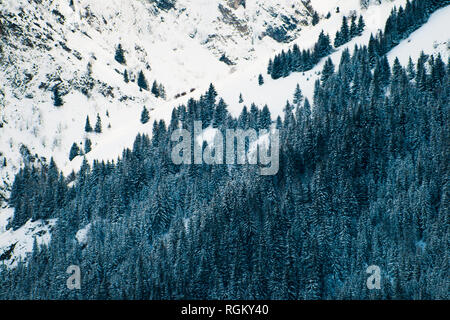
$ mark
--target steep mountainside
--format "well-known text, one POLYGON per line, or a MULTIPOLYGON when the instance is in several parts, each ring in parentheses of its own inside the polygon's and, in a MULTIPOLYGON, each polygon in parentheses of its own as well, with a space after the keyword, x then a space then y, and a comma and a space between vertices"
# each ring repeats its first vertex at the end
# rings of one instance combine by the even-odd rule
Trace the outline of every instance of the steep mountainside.
MULTIPOLYGON (((76 140, 82 140, 86 115, 94 122, 98 113, 104 122, 104 131, 120 132, 120 127, 134 125, 144 104, 152 110, 187 92, 219 80, 239 68, 240 61, 253 60, 259 52, 277 49, 278 42, 285 42, 296 38, 299 30, 311 23, 313 9, 308 1, 279 4, 275 1, 231 1, 227 0, 203 1, 180 0, 173 5, 166 1, 118 1, 69 0, 65 1, 0 1, 0 8, 0 124, 2 132, 0 139, 0 170, 2 195, 10 185, 12 176, 24 162, 35 161, 35 157, 54 157, 60 166, 66 164, 69 147, 76 140), (155 80, 164 86, 165 96, 158 99, 147 91, 140 91, 136 83, 141 70, 150 86, 155 80), (121 64, 114 59, 119 43, 123 49, 125 61, 121 64), (62 106, 55 107, 55 90, 62 100, 62 106), (123 81, 125 70, 130 82, 123 81)), ((99 137, 93 136, 94 149, 99 137)))
MULTIPOLYGON (((88 138, 92 144, 91 150, 86 156, 87 160, 117 158, 125 147, 131 146, 138 132, 152 133, 152 122, 157 119, 169 120, 173 108, 203 94, 210 83, 214 83, 220 96, 224 98, 232 115, 237 116, 245 104, 248 108, 253 101, 259 107, 267 104, 274 117, 282 115, 286 100, 291 100, 295 87, 299 83, 306 97, 312 99, 315 80, 319 77, 325 61, 321 61, 311 71, 294 73, 283 79, 273 80, 266 74, 268 60, 276 53, 290 48, 294 42, 302 49, 311 48, 322 30, 333 38, 341 23, 343 16, 362 15, 367 23, 363 34, 331 52, 330 57, 337 66, 345 48, 351 49, 357 44, 367 44, 371 35, 383 27, 393 7, 404 5, 407 0, 370 1, 368 6, 362 8, 359 0, 314 0, 310 1, 234 0, 121 1, 69 0, 0 0, 0 234, 5 234, 0 240, 0 254, 17 242, 18 235, 4 233, 7 219, 13 212, 8 208, 3 210, 15 175, 24 164, 46 162, 52 157, 66 175, 79 169, 83 159, 81 155, 69 160, 69 152, 74 142, 83 151, 88 138), (86 117, 94 128, 98 118, 101 123, 101 133, 85 132, 86 117), (150 121, 144 125, 139 121, 144 106, 150 111, 150 121), (158 98, 151 89, 156 81, 159 94, 158 98), (258 83, 259 74, 264 75, 264 86, 258 83), (148 90, 141 90, 142 80, 148 84, 148 90), (238 100, 243 91, 243 102, 238 100)), ((388 56, 391 62, 398 56, 405 65, 410 55, 416 61, 422 49, 428 54, 439 52, 447 62, 450 35, 445 32, 449 6, 435 13, 425 25, 399 44, 388 56), (436 28, 443 32, 435 33, 436 28)), ((51 227, 38 221, 19 230, 21 235, 33 234, 30 230, 48 231, 51 227)), ((31 249, 32 241, 26 241, 17 257, 31 249)))

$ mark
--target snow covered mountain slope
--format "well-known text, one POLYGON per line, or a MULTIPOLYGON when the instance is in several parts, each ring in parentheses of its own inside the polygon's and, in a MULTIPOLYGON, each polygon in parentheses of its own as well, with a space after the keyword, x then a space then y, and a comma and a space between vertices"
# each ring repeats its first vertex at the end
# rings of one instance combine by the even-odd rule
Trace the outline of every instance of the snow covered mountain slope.
MULTIPOLYGON (((340 7, 340 13, 323 20, 313 27, 308 27, 299 32, 298 39, 288 44, 282 44, 278 50, 261 50, 253 60, 241 62, 234 71, 221 78, 208 81, 200 81, 196 91, 180 98, 164 102, 155 108, 151 113, 152 119, 159 119, 170 120, 172 108, 180 104, 185 103, 191 98, 197 98, 208 89, 209 82, 213 82, 220 96, 224 98, 230 112, 235 116, 239 114, 245 104, 248 108, 253 101, 260 107, 266 104, 268 105, 273 117, 281 116, 287 100, 292 100, 292 96, 297 84, 299 84, 305 96, 312 100, 315 80, 319 77, 324 63, 325 58, 312 70, 302 73, 293 73, 289 77, 273 80, 266 73, 268 60, 273 57, 274 53, 291 47, 293 43, 297 43, 301 50, 311 48, 322 30, 332 35, 339 29, 343 14, 347 16, 353 13, 358 6, 359 1, 348 1, 344 7, 339 1, 328 1, 333 4, 328 7, 334 13, 338 3, 340 7), (261 87, 258 83, 258 74, 263 74, 265 83, 261 87), (239 93, 243 93, 243 103, 239 103, 239 93)), ((434 54, 441 53, 445 62, 449 55, 448 42, 450 38, 450 32, 444 32, 440 34, 411 41, 417 35, 423 34, 424 27, 430 32, 434 27, 445 25, 450 8, 446 7, 433 14, 428 23, 414 33, 407 39, 401 42, 398 47, 401 48, 410 42, 416 46, 399 53, 401 61, 406 63, 410 55, 415 61, 424 47, 428 54, 434 54), (442 44, 435 48, 434 42, 442 44)), ((402 0, 384 2, 380 5, 372 5, 365 9, 358 9, 355 13, 363 15, 367 25, 363 34, 340 47, 330 55, 335 65, 339 64, 340 57, 344 49, 352 50, 356 44, 360 45, 367 44, 371 35, 383 27, 393 7, 405 5, 406 1, 402 0)), ((131 147, 137 132, 151 134, 152 126, 138 123, 136 129, 125 126, 103 137, 101 145, 97 146, 86 158, 90 161, 97 159, 113 160, 120 154, 124 146, 131 147)), ((65 173, 69 173, 81 165, 82 158, 78 157, 64 168, 65 173)), ((319 12, 327 12, 326 7, 322 1, 313 1, 312 5, 319 12)), ((394 55, 390 53, 389 58, 393 60, 394 55)))
POLYGON ((91 139, 93 149, 91 158, 116 158, 139 131, 151 131, 151 122, 145 126, 140 123, 139 116, 144 105, 150 110, 157 109, 158 114, 151 114, 152 119, 170 114, 170 107, 178 103, 173 97, 220 81, 239 68, 242 62, 254 60, 259 52, 273 52, 280 49, 285 42, 296 38, 300 30, 311 23, 312 9, 308 2, 247 1, 244 8, 242 1, 217 0, 207 1, 178 0, 174 9, 162 9, 153 1, 96 1, 92 0, 24 1, 0 0, 0 211, 1 229, 0 254, 10 267, 32 248, 34 236, 41 231, 41 222, 30 222, 16 231, 5 229, 13 211, 3 207, 15 174, 25 163, 47 162, 52 156, 58 165, 68 173, 73 169, 77 170, 81 160, 79 156, 71 163, 68 156, 71 145, 75 142, 82 148, 86 138, 91 139), (150 86, 156 80, 164 86, 167 98, 157 98, 147 91, 141 91, 137 85, 137 75, 141 70, 150 86), (83 128, 88 115, 93 125, 98 114, 101 119, 103 133, 86 133, 83 128), (119 44, 124 48, 126 63, 120 64, 115 59, 116 48, 119 44), (55 108, 54 101, 55 87, 62 97, 63 105, 55 108), (124 82, 125 70, 130 81, 124 82), (20 246, 15 244, 22 238, 20 246))
POLYGON ((25 260, 32 251, 35 244, 39 246, 46 244, 48 244, 51 238, 51 231, 56 222, 56 219, 44 220, 38 220, 33 222, 29 221, 23 226, 14 231, 12 229, 6 230, 7 220, 13 213, 13 209, 6 209, 0 217, 0 266, 4 265, 9 268, 14 267, 21 261, 25 260))
MULTIPOLYGON (((40 1, 0 0, 0 208, 7 197, 15 174, 24 163, 46 161, 52 156, 65 174, 78 169, 82 161, 81 155, 69 162, 69 151, 74 141, 82 150, 87 137, 92 141, 92 151, 85 156, 90 161, 97 159, 111 160, 117 158, 125 147, 130 147, 138 132, 151 133, 153 120, 170 118, 172 108, 204 93, 210 83, 214 84, 220 96, 224 98, 232 115, 238 115, 244 105, 255 103, 259 106, 268 105, 274 117, 281 115, 287 99, 291 99, 295 86, 299 83, 305 95, 311 99, 315 81, 323 67, 323 61, 310 71, 303 73, 294 73, 285 78, 273 80, 266 73, 268 60, 275 54, 297 42, 301 50, 311 48, 322 30, 333 38, 340 27, 343 15, 362 14, 367 27, 361 36, 338 48, 330 57, 336 65, 344 49, 367 43, 371 34, 382 28, 393 7, 404 5, 407 0, 372 1, 368 8, 361 8, 359 0, 313 0, 309 1, 277 0, 176 0, 174 8, 161 9, 155 1, 133 0, 44 0, 40 1), (148 91, 138 89, 137 80, 140 70, 144 74, 150 87, 155 80, 165 87, 166 98, 157 98, 148 91), (86 133, 84 129, 87 115, 93 127, 98 114, 102 123, 102 133, 86 133), (115 60, 116 49, 119 44, 123 47, 126 63, 121 64, 115 60), (140 123, 140 113, 145 105, 150 111, 150 121, 146 124, 140 123), (63 106, 54 107, 55 87, 62 96, 63 106), (312 27, 312 15, 317 12, 321 20, 312 27), (258 74, 264 75, 264 85, 258 86, 258 74), (239 95, 242 91, 244 102, 239 104, 239 95), (130 81, 123 81, 126 70, 130 81)), ((428 22, 388 54, 391 60, 398 56, 405 65, 410 54, 415 60, 422 49, 429 54, 439 52, 448 59, 450 33, 447 29, 450 6, 434 13, 428 22)), ((33 243, 30 233, 19 229, 0 240, 0 256, 17 239, 28 234, 26 241, 33 243)), ((0 209, 1 234, 5 233, 6 220, 12 213, 10 209, 0 209)), ((38 230, 36 226, 27 224, 26 228, 38 230)))
MULTIPOLYGON (((240 61, 254 60, 256 53, 276 50, 282 46, 274 38, 283 41, 294 39, 300 30, 311 22, 312 10, 309 2, 246 1, 244 9, 243 1, 218 0, 210 1, 178 0, 174 9, 162 10, 152 1, 96 1, 92 0, 58 1, 22 1, 0 0, 0 128, 0 175, 3 189, 9 189, 14 174, 23 163, 41 157, 54 157, 60 167, 66 166, 69 149, 73 142, 81 143, 86 137, 83 131, 86 115, 94 122, 97 114, 102 118, 104 135, 91 136, 94 148, 113 131, 116 137, 125 128, 136 128, 142 106, 164 109, 167 103, 173 104, 173 97, 225 78, 237 69, 240 61), (142 70, 150 86, 155 79, 165 87, 167 99, 157 99, 148 92, 139 90, 136 82, 137 74, 142 70), (119 43, 124 48, 126 64, 119 64, 114 58, 115 50, 119 43), (57 86, 65 105, 57 109, 53 104, 53 92, 57 86), (125 84, 123 72, 127 71, 130 82, 125 84)), ((115 156, 125 145, 119 143, 115 156)))

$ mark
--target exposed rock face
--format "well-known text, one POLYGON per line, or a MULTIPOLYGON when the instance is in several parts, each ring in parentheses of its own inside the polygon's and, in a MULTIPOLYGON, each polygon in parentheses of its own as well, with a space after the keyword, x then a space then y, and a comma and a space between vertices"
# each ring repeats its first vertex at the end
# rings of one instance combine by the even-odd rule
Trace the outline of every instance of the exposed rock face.
POLYGON ((245 0, 228 0, 228 4, 231 8, 236 9, 241 5, 244 7, 245 7, 245 0))

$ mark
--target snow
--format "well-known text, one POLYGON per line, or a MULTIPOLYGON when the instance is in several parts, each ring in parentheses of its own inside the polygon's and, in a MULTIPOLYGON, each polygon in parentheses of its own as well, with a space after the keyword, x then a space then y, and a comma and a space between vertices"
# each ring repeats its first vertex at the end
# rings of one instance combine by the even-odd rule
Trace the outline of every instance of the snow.
MULTIPOLYGON (((35 239, 39 246, 46 245, 50 242, 51 236, 50 232, 52 228, 56 223, 56 219, 51 219, 49 220, 39 220, 32 222, 29 220, 25 225, 14 231, 11 229, 0 232, 0 258, 3 254, 7 254, 11 249, 10 256, 0 262, 2 264, 9 268, 15 267, 21 261, 23 261, 27 258, 28 254, 32 252, 35 239)), ((3 215, 7 216, 11 213, 12 209, 8 209, 7 212, 0 212, 0 216, 3 215)), ((0 228, 4 228, 4 222, 0 221, 0 228)))
POLYGON ((87 242, 87 236, 91 227, 91 226, 90 222, 89 224, 85 226, 85 227, 81 229, 77 232, 75 237, 78 242, 78 243, 82 244, 86 244, 87 242))
POLYGON ((207 145, 212 147, 215 143, 215 138, 218 133, 220 133, 221 134, 219 130, 210 126, 209 127, 204 129, 200 135, 196 137, 196 141, 198 145, 202 146, 205 141, 207 145))
MULTIPOLYGON (((314 83, 323 68, 324 59, 313 70, 303 73, 294 73, 284 79, 272 80, 266 71, 268 60, 283 49, 287 50, 296 42, 301 49, 312 48, 322 29, 333 39, 341 24, 343 15, 362 14, 367 28, 361 36, 338 48, 330 57, 337 66, 344 48, 352 50, 356 44, 367 44, 371 34, 382 28, 393 7, 403 6, 407 0, 372 1, 368 9, 360 9, 358 0, 311 0, 312 7, 322 16, 317 26, 307 26, 310 17, 305 6, 298 1, 253 0, 231 11, 234 23, 228 23, 218 8, 220 4, 227 8, 226 0, 177 0, 176 10, 158 12, 150 2, 112 0, 108 1, 82 0, 75 1, 75 12, 69 6, 69 1, 45 2, 41 5, 23 0, 3 0, 0 12, 17 13, 24 11, 28 21, 15 21, 33 41, 50 35, 55 41, 47 41, 49 52, 36 45, 32 49, 23 45, 20 38, 9 37, 14 46, 4 46, 3 53, 7 58, 3 60, 0 53, 0 122, 4 124, 0 131, 0 192, 7 196, 15 174, 27 160, 20 153, 21 146, 25 144, 32 154, 47 159, 54 158, 59 168, 67 175, 79 169, 83 159, 81 155, 69 162, 68 155, 72 144, 76 142, 83 148, 86 137, 92 141, 92 151, 86 155, 86 160, 116 160, 125 148, 130 148, 138 132, 151 135, 154 120, 164 119, 168 123, 173 108, 185 103, 191 98, 197 98, 207 90, 210 83, 214 83, 219 96, 224 98, 232 115, 238 116, 245 104, 248 108, 254 102, 259 108, 267 104, 274 118, 282 115, 286 100, 291 100, 296 86, 300 84, 303 94, 312 102, 314 83), (290 43, 279 43, 264 34, 267 25, 280 25, 280 15, 286 13, 299 19, 299 27, 291 33, 297 38, 290 43), (147 91, 140 91, 135 82, 124 83, 122 73, 126 68, 132 81, 142 69, 150 87, 155 79, 165 86, 167 99, 157 99, 147 91), (63 98, 65 105, 57 109, 53 105, 51 87, 58 83, 58 78, 63 79, 63 87, 70 91, 63 98), (87 77, 88 63, 92 65, 92 77, 96 83, 88 97, 75 88, 87 77), (84 133, 86 115, 94 127, 97 114, 101 116, 103 127, 102 134, 84 133), (125 51, 126 67, 114 61, 115 47, 120 43, 125 51), (145 105, 150 111, 150 121, 146 124, 140 123, 140 113, 145 105), (58 23, 52 12, 56 8, 66 19, 64 24, 58 23), (229 66, 218 60, 225 53, 236 65, 229 66), (264 75, 264 85, 258 85, 258 74, 264 75), (40 83, 49 83, 50 89, 39 89, 40 83), (33 75, 31 82, 24 79, 25 72, 33 75), (102 94, 107 86, 111 88, 112 95, 102 94), (73 51, 69 52, 61 47, 60 40, 73 51), (239 93, 243 93, 244 103, 239 103, 239 93), (7 166, 2 168, 3 158, 7 160, 7 166), (174 98, 184 91, 186 96, 174 98), (329 11, 332 17, 324 19, 329 11), (80 60, 73 54, 79 52, 80 60)), ((447 20, 450 10, 449 6, 434 13, 428 22, 390 52, 388 56, 391 62, 397 55, 404 66, 410 55, 415 60, 423 49, 427 54, 440 53, 445 60, 449 55, 450 33, 447 20)), ((5 230, 8 218, 12 216, 12 209, 0 209, 0 253, 22 235, 25 249, 14 249, 15 261, 26 253, 33 238, 31 228, 40 231, 46 223, 33 222, 14 232, 5 230)), ((210 142, 214 137, 214 131, 206 130, 203 137, 210 142)), ((86 239, 81 229, 80 240, 86 239)))
POLYGON ((9 222, 9 219, 13 216, 14 212, 14 209, 10 208, 0 208, 0 234, 4 233, 9 222))
POLYGON ((422 240, 418 241, 415 244, 418 249, 420 249, 420 251, 424 252, 426 248, 427 244, 422 240))
MULTIPOLYGON (((238 21, 248 28, 248 32, 238 32, 235 26, 225 23, 217 5, 226 3, 221 0, 208 1, 178 0, 176 10, 156 14, 155 8, 147 3, 114 0, 107 3, 90 0, 75 1, 75 12, 65 3, 50 4, 48 9, 39 8, 39 14, 33 13, 41 26, 50 21, 55 33, 48 27, 36 28, 35 32, 50 33, 56 42, 63 41, 70 48, 80 53, 81 61, 58 46, 47 53, 26 48, 24 52, 14 52, 11 56, 17 63, 0 68, 0 73, 7 81, 0 81, 0 92, 4 93, 6 103, 2 115, 7 122, 0 137, 0 150, 4 153, 9 166, 0 169, 0 175, 4 183, 11 184, 13 176, 25 161, 20 154, 20 145, 26 145, 32 153, 48 159, 52 156, 65 174, 78 169, 83 160, 79 157, 70 162, 67 155, 74 141, 83 149, 84 139, 89 138, 92 142, 92 150, 87 156, 88 160, 114 160, 121 155, 123 148, 131 147, 138 132, 151 134, 153 121, 160 119, 169 120, 173 108, 204 93, 212 81, 234 116, 238 116, 243 106, 255 103, 260 107, 267 104, 274 118, 282 113, 287 99, 291 99, 296 84, 300 83, 305 96, 311 100, 315 81, 323 66, 323 61, 314 69, 303 74, 295 73, 285 79, 273 80, 266 74, 268 60, 276 53, 297 43, 301 49, 312 47, 322 29, 332 37, 340 27, 343 16, 359 10, 359 0, 340 1, 336 0, 312 1, 312 5, 322 16, 322 20, 315 27, 303 26, 296 32, 297 40, 290 44, 278 43, 269 37, 261 37, 266 25, 279 23, 279 13, 300 14, 308 20, 308 13, 302 4, 289 2, 247 1, 246 10, 240 7, 232 12, 238 21), (140 92, 135 82, 124 83, 122 73, 126 69, 133 80, 142 69, 150 86, 155 79, 166 87, 167 100, 157 99, 148 92, 140 92), (37 86, 48 81, 48 75, 59 77, 68 83, 70 92, 63 97, 65 104, 59 108, 53 107, 51 90, 44 92, 37 86), (92 77, 111 87, 114 97, 102 95, 99 91, 101 84, 97 83, 88 98, 70 86, 86 76, 88 63, 92 64, 92 77), (93 127, 98 113, 102 117, 103 134, 85 134, 84 129, 85 119, 88 115, 93 127), (14 76, 26 72, 35 74, 31 83, 16 88, 10 85, 14 76), (114 60, 114 49, 119 42, 124 49, 127 66, 122 66, 114 60), (139 121, 143 105, 150 110, 151 121, 143 126, 139 121), (64 25, 58 24, 51 12, 53 7, 67 17, 64 25), (217 58, 224 52, 236 62, 236 66, 227 66, 217 58), (257 79, 259 73, 264 75, 265 84, 259 87, 257 79), (238 98, 242 91, 245 103, 239 105, 238 98), (175 100, 174 95, 187 92, 184 97, 175 100), (329 10, 332 14, 328 20, 323 17, 329 10), (25 94, 33 95, 31 99, 22 99, 25 94), (337 5, 341 13, 335 13, 337 5), (121 97, 129 97, 124 102, 121 97)), ((395 0, 372 6, 361 11, 368 25, 366 32, 331 55, 334 63, 338 63, 343 48, 366 43, 371 33, 382 27, 393 6, 405 4, 405 0, 395 0)), ((34 6, 24 1, 9 1, 4 4, 8 11, 17 13, 21 8, 33 12, 34 6)))
MULTIPOLYGON (((266 74, 267 62, 275 53, 292 47, 293 43, 297 43, 301 49, 312 47, 317 39, 322 29, 333 38, 335 33, 340 27, 343 15, 348 15, 354 10, 356 1, 351 0, 343 5, 339 2, 340 14, 332 14, 330 19, 322 21, 314 27, 305 28, 300 32, 297 40, 290 44, 274 45, 275 49, 263 50, 258 51, 258 57, 248 61, 242 61, 234 72, 224 74, 219 70, 215 70, 219 77, 195 79, 199 85, 196 91, 174 101, 162 102, 150 112, 151 119, 163 119, 168 123, 173 108, 186 102, 191 98, 197 98, 207 90, 210 82, 214 83, 220 97, 223 97, 231 114, 235 116, 239 115, 244 104, 248 106, 254 102, 260 107, 268 105, 274 119, 278 116, 282 116, 283 110, 287 99, 291 99, 297 83, 300 83, 304 95, 312 101, 314 83, 323 67, 324 60, 310 71, 303 73, 294 73, 286 78, 274 80, 266 74), (263 74, 265 83, 260 87, 257 79, 259 74, 263 74), (239 95, 242 91, 245 103, 239 104, 239 95)), ((152 127, 150 122, 143 126, 138 124, 130 128, 128 124, 122 128, 116 130, 108 136, 103 135, 102 144, 87 155, 88 162, 95 159, 114 160, 120 155, 124 147, 131 147, 135 137, 139 132, 151 135, 152 127)), ((397 0, 392 2, 384 2, 380 5, 373 5, 361 12, 368 25, 363 35, 342 46, 335 52, 329 56, 337 66, 343 50, 348 47, 351 52, 356 44, 367 44, 371 33, 375 33, 382 28, 393 7, 402 5, 407 1, 397 0)), ((67 173, 78 168, 83 159, 78 159, 63 170, 67 173)), ((205 61, 203 69, 209 69, 214 71, 215 66, 205 61)), ((138 119, 138 115, 134 115, 133 119, 138 119)), ((334 1, 335 5, 339 1, 334 1)))
POLYGON ((448 20, 450 16, 450 5, 434 12, 430 17, 427 23, 413 33, 406 39, 390 51, 388 55, 389 61, 392 63, 397 56, 402 65, 406 65, 410 56, 414 62, 417 62, 421 52, 438 54, 441 54, 443 60, 446 64, 450 51, 450 29, 448 20))

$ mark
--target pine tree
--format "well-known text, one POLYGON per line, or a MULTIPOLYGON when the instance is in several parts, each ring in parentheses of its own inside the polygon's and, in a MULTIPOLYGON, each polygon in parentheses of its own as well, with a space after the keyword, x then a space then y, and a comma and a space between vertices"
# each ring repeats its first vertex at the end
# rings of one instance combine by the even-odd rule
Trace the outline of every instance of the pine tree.
POLYGON ((69 156, 69 160, 71 161, 77 156, 80 154, 80 150, 77 144, 75 143, 74 142, 70 150, 69 156))
POLYGON ((319 16, 317 12, 318 11, 314 11, 312 18, 312 25, 314 26, 318 24, 320 20, 319 16))
POLYGON ((210 85, 206 95, 206 97, 210 105, 214 104, 217 96, 217 92, 213 84, 211 82, 210 85))
POLYGON ((243 99, 242 93, 240 93, 239 98, 239 103, 243 103, 244 100, 243 99))
POLYGON ((129 83, 129 76, 127 71, 125 68, 123 76, 124 77, 124 81, 125 83, 129 83))
POLYGON ((409 59, 407 67, 407 72, 409 80, 413 80, 416 77, 415 66, 413 62, 411 57, 409 57, 409 59))
POLYGON ((269 109, 267 105, 265 105, 261 111, 259 119, 259 126, 257 126, 261 129, 270 129, 271 123, 272 125, 271 115, 269 109))
POLYGON ((164 86, 161 84, 160 83, 158 89, 159 93, 159 97, 163 99, 166 99, 166 95, 164 86))
POLYGON ((341 24, 340 34, 342 39, 342 43, 347 43, 350 39, 350 37, 348 25, 348 21, 346 16, 344 16, 342 20, 342 26, 341 24))
POLYGON ((359 32, 358 33, 358 28, 356 22, 356 17, 355 15, 351 17, 350 35, 350 38, 354 38, 354 37, 358 36, 359 32))
POLYGON ((334 43, 334 47, 336 47, 336 48, 342 45, 343 43, 340 31, 337 31, 335 37, 334 43))
POLYGON ((260 86, 264 84, 264 79, 262 74, 259 74, 258 79, 258 83, 260 86))
POLYGON ((334 72, 334 65, 331 59, 332 58, 328 58, 325 63, 322 72, 321 81, 323 82, 327 80, 334 72))
POLYGON ((138 81, 137 83, 140 89, 148 91, 148 84, 144 74, 142 70, 141 70, 138 75, 138 81))
POLYGON ((298 107, 299 107, 303 100, 303 96, 302 91, 298 83, 297 85, 294 94, 293 103, 298 107))
POLYGON ((157 99, 160 95, 159 88, 157 83, 155 79, 155 81, 153 83, 151 90, 151 92, 157 99))
POLYGON ((101 119, 99 114, 97 114, 97 119, 94 131, 97 133, 101 133, 102 132, 102 128, 101 119))
POLYGON ((89 116, 87 116, 86 119, 85 128, 85 132, 89 133, 92 132, 93 129, 92 128, 90 123, 89 116))
POLYGON ((146 124, 150 119, 150 117, 149 112, 145 106, 144 106, 142 111, 141 114, 141 118, 140 120, 142 124, 146 124))
POLYGON ((322 29, 317 42, 315 45, 314 50, 314 59, 316 64, 320 59, 321 58, 327 56, 331 51, 330 39, 328 35, 325 35, 325 34, 322 29))
POLYGON ((122 48, 121 44, 119 44, 116 49, 115 55, 115 59, 118 63, 122 64, 126 64, 126 61, 124 56, 124 52, 122 48))
POLYGON ((363 18, 361 14, 361 16, 359 18, 357 27, 358 35, 362 35, 363 32, 365 27, 365 23, 363 18))
POLYGON ((61 95, 59 91, 59 87, 57 86, 55 86, 53 90, 53 94, 54 106, 59 107, 63 105, 64 103, 62 99, 61 95))
POLYGON ((84 150, 85 154, 89 153, 92 149, 92 143, 90 139, 88 138, 86 138, 85 141, 84 150))
POLYGON ((269 61, 267 69, 267 74, 272 75, 273 69, 273 63, 272 59, 269 59, 269 61))

